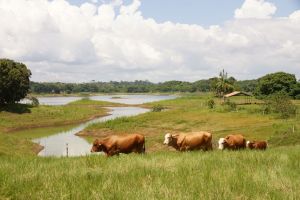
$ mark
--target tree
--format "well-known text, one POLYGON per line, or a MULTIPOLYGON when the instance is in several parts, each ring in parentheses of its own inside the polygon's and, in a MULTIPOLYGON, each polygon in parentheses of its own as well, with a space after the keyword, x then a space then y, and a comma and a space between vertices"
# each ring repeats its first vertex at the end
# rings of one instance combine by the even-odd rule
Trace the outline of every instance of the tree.
POLYGON ((295 84, 297 83, 295 75, 283 72, 278 72, 276 73, 268 74, 260 78, 259 78, 257 87, 255 93, 258 96, 268 96, 279 92, 283 92, 289 94, 290 94, 295 84))
POLYGON ((268 96, 266 103, 267 101, 267 105, 271 111, 278 114, 280 118, 284 118, 285 119, 296 115, 297 107, 290 101, 290 97, 284 92, 279 92, 268 96))
POLYGON ((290 95, 296 99, 300 99, 300 82, 297 82, 297 84, 295 84, 291 91, 290 95))
POLYGON ((29 83, 30 83, 29 79, 31 75, 31 73, 29 69, 27 69, 26 65, 7 59, 0 59, 0 105, 14 103, 19 101, 24 98, 27 94, 29 90, 29 83))
POLYGON ((215 91, 217 96, 220 97, 224 96, 224 94, 231 92, 234 90, 234 86, 231 84, 235 82, 235 79, 232 77, 228 78, 228 76, 227 72, 224 71, 224 68, 220 73, 215 86, 215 91))

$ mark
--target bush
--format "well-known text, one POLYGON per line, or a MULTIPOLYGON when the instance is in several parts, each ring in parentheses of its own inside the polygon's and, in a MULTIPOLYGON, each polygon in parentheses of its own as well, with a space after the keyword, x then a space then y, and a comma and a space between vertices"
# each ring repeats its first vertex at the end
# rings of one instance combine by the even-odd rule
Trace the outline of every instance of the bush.
POLYGON ((271 112, 271 106, 268 104, 263 105, 261 106, 261 110, 263 113, 264 114, 270 114, 271 112))
POLYGON ((225 111, 229 111, 227 112, 232 111, 236 111, 237 109, 237 104, 234 102, 227 101, 223 104, 225 111))
POLYGON ((207 102, 207 105, 209 109, 213 109, 215 106, 215 101, 213 99, 209 99, 207 102))
POLYGON ((158 104, 159 105, 154 105, 152 108, 152 112, 160 112, 165 108, 163 106, 158 104))
POLYGON ((299 94, 295 96, 295 99, 300 100, 300 94, 299 94))
POLYGON ((297 111, 297 107, 292 103, 289 97, 286 93, 280 92, 281 93, 277 93, 268 97, 267 101, 267 105, 271 108, 271 111, 278 114, 280 118, 287 119, 285 118, 289 118, 295 116, 297 111))

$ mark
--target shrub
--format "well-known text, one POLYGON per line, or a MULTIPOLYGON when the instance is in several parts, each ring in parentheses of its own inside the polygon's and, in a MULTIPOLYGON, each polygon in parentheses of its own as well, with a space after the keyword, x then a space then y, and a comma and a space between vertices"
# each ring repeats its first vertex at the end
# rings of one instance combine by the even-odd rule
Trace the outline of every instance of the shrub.
POLYGON ((237 109, 237 104, 234 102, 227 101, 222 105, 224 106, 224 110, 229 112, 230 111, 236 111, 237 109))
POLYGON ((263 113, 264 114, 270 114, 271 112, 271 106, 269 104, 265 104, 261 106, 261 110, 263 113))
POLYGON ((207 102, 207 105, 209 109, 213 109, 215 106, 215 101, 213 99, 209 99, 207 102))
POLYGON ((297 109, 297 108, 291 101, 289 97, 286 93, 280 92, 281 93, 277 93, 268 97, 267 101, 267 105, 270 106, 272 112, 276 113, 278 114, 280 118, 285 118, 283 119, 289 118, 296 115, 297 109))
POLYGON ((152 112, 160 112, 165 108, 161 105, 159 103, 158 105, 154 105, 152 108, 152 112))

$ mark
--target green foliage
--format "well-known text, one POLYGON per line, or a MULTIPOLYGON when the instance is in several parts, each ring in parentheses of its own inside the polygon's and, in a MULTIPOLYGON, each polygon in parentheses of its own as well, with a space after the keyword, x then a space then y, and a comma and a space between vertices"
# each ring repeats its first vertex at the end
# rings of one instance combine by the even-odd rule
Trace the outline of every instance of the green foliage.
POLYGON ((228 78, 228 76, 227 72, 224 71, 224 69, 220 72, 219 77, 216 81, 214 86, 213 87, 214 91, 218 97, 222 97, 227 93, 229 93, 233 91, 234 90, 234 86, 233 86, 236 80, 232 77, 228 78))
POLYGON ((278 72, 276 73, 268 74, 258 79, 258 85, 255 92, 256 96, 266 96, 274 94, 280 92, 286 92, 284 93, 290 94, 292 91, 297 81, 295 75, 286 73, 284 72, 278 72))
POLYGON ((27 69, 26 65, 25 65, 21 63, 15 62, 12 60, 4 59, 0 59, 0 105, 7 104, 9 104, 17 102, 24 98, 27 94, 29 90, 29 79, 31 75, 31 73, 29 69, 27 69))
POLYGON ((296 99, 300 99, 300 82, 297 82, 297 84, 295 84, 290 93, 290 95, 296 99))
POLYGON ((258 80, 254 79, 256 80, 248 80, 238 81, 235 83, 235 87, 237 87, 239 91, 251 92, 252 93, 254 92, 257 86, 258 82, 258 80))
POLYGON ((209 99, 207 102, 207 105, 209 109, 213 109, 215 106, 215 101, 213 99, 209 99))
POLYGON ((236 111, 237 109, 237 104, 234 102, 227 101, 223 104, 224 110, 229 112, 232 111, 236 111))
POLYGON ((158 104, 156 105, 154 105, 151 110, 153 111, 151 112, 161 112, 164 108, 162 105, 158 104))
POLYGON ((295 116, 297 111, 297 107, 291 102, 290 98, 286 93, 282 92, 271 95, 266 99, 267 105, 271 111, 278 114, 280 118, 285 118, 283 119, 289 118, 295 116))

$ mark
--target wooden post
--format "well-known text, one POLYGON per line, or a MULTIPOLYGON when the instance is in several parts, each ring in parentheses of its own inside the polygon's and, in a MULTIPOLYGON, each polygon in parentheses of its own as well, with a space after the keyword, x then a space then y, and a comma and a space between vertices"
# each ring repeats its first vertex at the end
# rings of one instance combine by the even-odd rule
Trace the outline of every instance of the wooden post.
POLYGON ((66 155, 68 158, 68 143, 66 143, 66 155))
POLYGON ((292 128, 294 134, 295 130, 295 125, 293 125, 293 130, 292 128))

